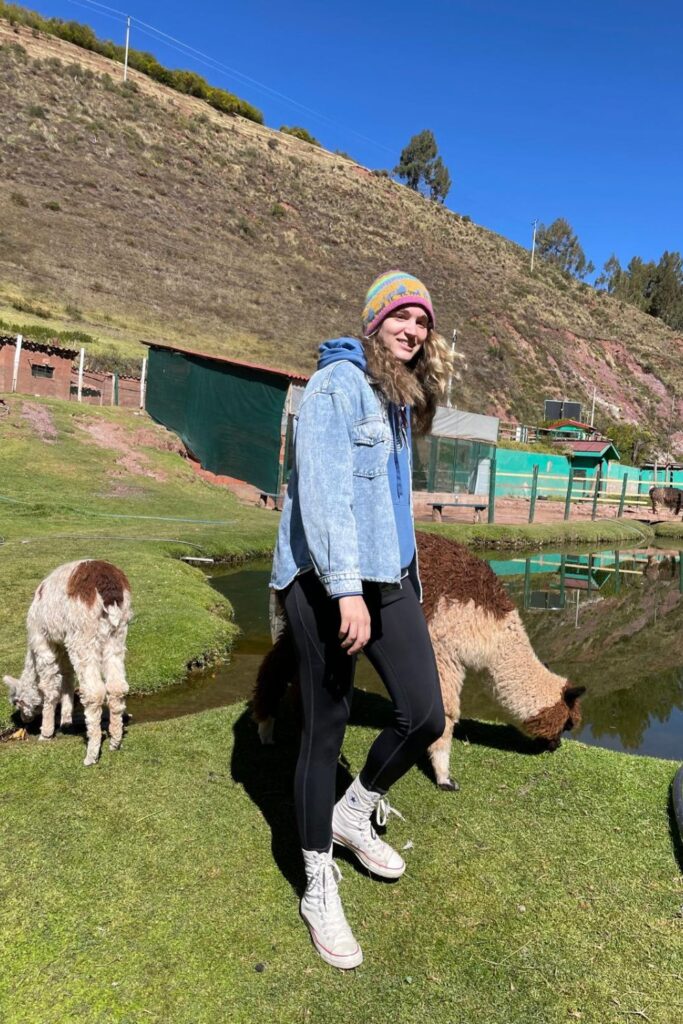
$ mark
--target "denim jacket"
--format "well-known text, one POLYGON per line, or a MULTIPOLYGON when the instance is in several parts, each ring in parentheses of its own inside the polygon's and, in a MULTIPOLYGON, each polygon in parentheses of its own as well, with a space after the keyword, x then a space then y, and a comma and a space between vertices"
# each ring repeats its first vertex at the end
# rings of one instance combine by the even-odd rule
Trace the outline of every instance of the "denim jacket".
MULTIPOLYGON (((304 393, 295 429, 294 462, 281 517, 270 585, 275 590, 285 589, 298 574, 313 568, 330 597, 362 592, 362 580, 401 585, 401 570, 398 539, 387 471, 391 439, 391 430, 385 405, 370 384, 365 373, 351 361, 342 360, 319 370, 311 377, 304 393)), ((409 570, 410 580, 421 598, 416 554, 409 570)))

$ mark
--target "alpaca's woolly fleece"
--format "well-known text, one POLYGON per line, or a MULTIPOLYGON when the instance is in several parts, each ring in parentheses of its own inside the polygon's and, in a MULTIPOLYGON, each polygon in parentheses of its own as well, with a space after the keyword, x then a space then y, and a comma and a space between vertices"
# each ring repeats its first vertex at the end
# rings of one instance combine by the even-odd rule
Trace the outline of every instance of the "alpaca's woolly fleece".
POLYGON ((50 739, 54 735, 56 706, 61 700, 61 726, 71 724, 73 705, 73 671, 78 679, 80 696, 85 712, 88 741, 85 765, 93 764, 98 760, 101 743, 101 715, 104 702, 108 701, 110 717, 110 749, 118 749, 122 740, 125 696, 128 691, 124 664, 128 623, 131 618, 130 586, 124 573, 112 564, 97 560, 83 560, 59 566, 38 586, 27 616, 28 647, 23 671, 19 680, 4 676, 12 703, 19 709, 24 720, 31 720, 42 706, 41 739, 50 739))
MULTIPOLYGON (((558 746, 562 733, 580 723, 579 698, 584 688, 572 688, 566 678, 550 671, 535 655, 518 612, 510 597, 487 563, 473 555, 463 546, 438 535, 418 533, 417 546, 423 592, 423 606, 436 658, 446 719, 445 734, 428 749, 438 784, 445 788, 454 788, 448 774, 453 729, 460 716, 460 696, 467 669, 487 671, 496 700, 523 732, 532 737, 544 740, 551 750, 558 746)), ((272 725, 278 702, 288 683, 296 677, 296 657, 290 632, 286 629, 278 635, 274 647, 266 656, 259 670, 252 706, 262 740, 272 743, 272 725)))

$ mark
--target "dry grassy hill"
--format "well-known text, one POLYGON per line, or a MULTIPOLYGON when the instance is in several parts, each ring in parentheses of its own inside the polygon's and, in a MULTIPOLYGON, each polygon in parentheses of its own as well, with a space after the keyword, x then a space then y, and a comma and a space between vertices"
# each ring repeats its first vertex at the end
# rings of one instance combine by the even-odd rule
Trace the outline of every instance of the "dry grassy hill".
MULTIPOLYGON (((78 326, 133 353, 136 338, 154 338, 305 371, 314 368, 316 343, 334 333, 355 331, 365 287, 380 270, 399 265, 423 277, 432 289, 441 329, 448 335, 457 326, 461 359, 455 399, 460 406, 536 423, 545 395, 590 399, 593 387, 627 419, 652 423, 664 439, 668 431, 674 390, 683 399, 683 341, 656 320, 543 266, 531 277, 526 250, 341 157, 247 121, 220 114, 199 101, 167 90, 133 71, 129 87, 122 86, 120 66, 64 42, 0 23, 0 318, 19 320, 37 314, 56 324, 78 326)), ((683 450, 683 400, 673 418, 677 444, 683 450)))

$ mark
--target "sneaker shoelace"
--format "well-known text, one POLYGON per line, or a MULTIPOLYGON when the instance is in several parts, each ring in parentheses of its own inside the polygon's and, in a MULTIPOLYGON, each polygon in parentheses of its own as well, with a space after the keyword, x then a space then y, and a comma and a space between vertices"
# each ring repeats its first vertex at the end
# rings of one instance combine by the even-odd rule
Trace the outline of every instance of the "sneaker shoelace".
POLYGON ((321 861, 317 868, 311 877, 308 885, 312 889, 316 887, 319 880, 321 896, 320 901, 325 911, 328 911, 328 896, 333 899, 339 902, 337 886, 338 882, 342 880, 342 874, 340 869, 334 860, 329 861, 321 861))
POLYGON ((403 815, 396 809, 390 805, 388 799, 383 795, 378 802, 376 810, 376 819, 377 823, 380 827, 384 827, 386 825, 389 815, 393 814, 402 820, 405 820, 403 815))

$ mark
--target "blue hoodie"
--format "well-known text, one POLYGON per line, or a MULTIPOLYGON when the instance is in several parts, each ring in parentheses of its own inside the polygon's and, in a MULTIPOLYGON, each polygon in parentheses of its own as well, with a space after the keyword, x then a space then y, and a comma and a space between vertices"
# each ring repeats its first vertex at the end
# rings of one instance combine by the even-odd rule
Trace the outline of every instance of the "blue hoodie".
MULTIPOLYGON (((411 440, 410 409, 390 402, 387 407, 387 412, 392 434, 392 442, 387 464, 387 470, 399 543, 401 565, 404 570, 409 566, 415 553, 411 501, 411 440)), ((365 372, 367 367, 366 357, 361 342, 354 337, 342 337, 325 342, 320 346, 318 366, 319 370, 341 360, 348 360, 365 372)))

